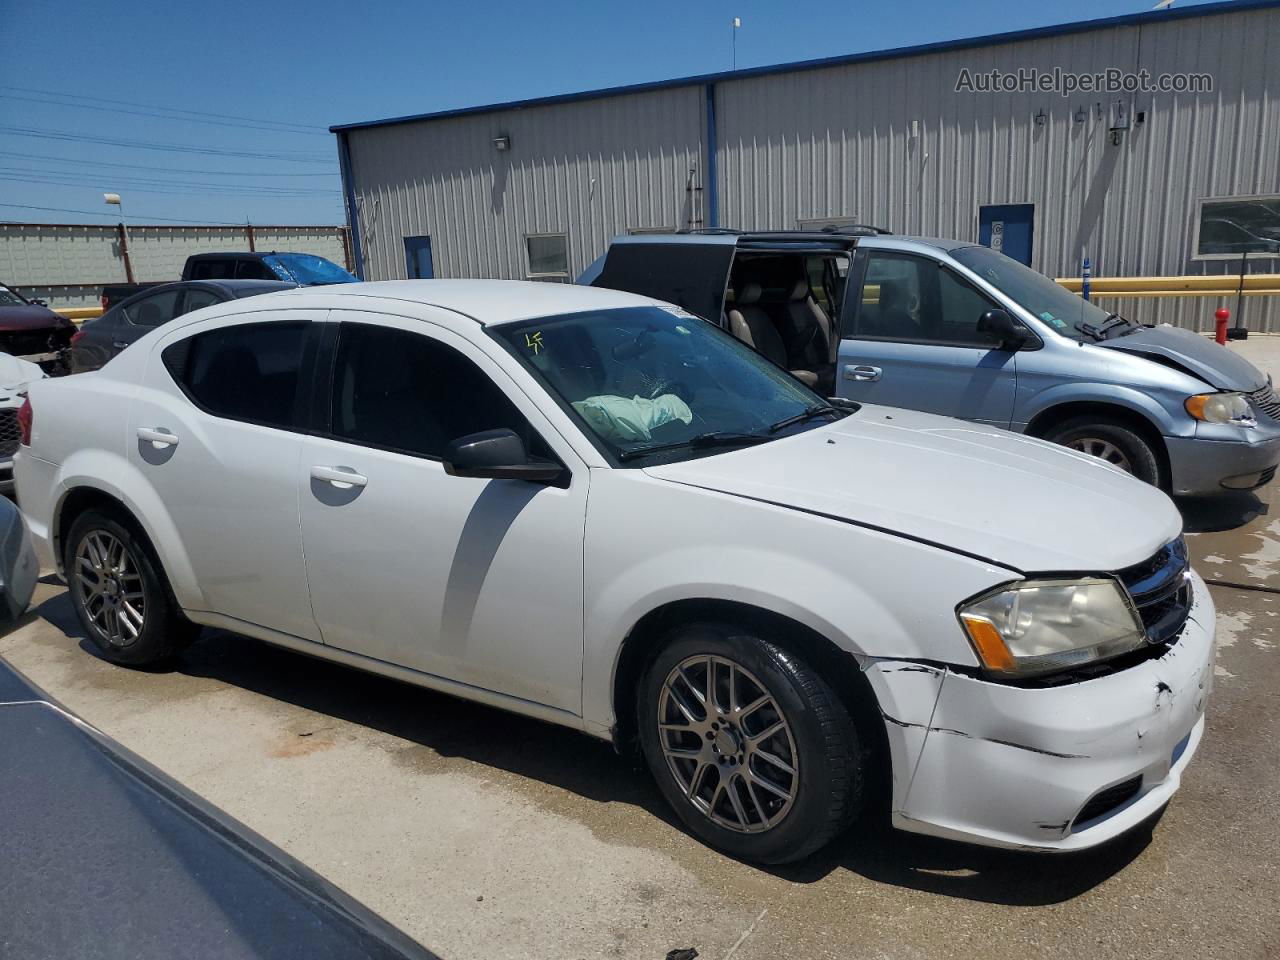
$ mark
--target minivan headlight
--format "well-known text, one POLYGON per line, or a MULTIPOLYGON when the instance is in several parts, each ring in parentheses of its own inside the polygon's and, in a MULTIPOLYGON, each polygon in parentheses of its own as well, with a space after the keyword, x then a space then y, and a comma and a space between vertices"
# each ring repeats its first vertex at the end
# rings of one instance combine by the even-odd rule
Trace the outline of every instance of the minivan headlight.
POLYGON ((1034 579, 1008 585, 961 605, 957 614, 987 673, 1013 677, 1034 676, 1073 668, 1090 662, 1108 659, 1140 647, 1146 640, 1144 628, 1129 595, 1117 580, 1109 578, 1034 579))
POLYGON ((1256 418, 1246 396, 1241 393, 1229 392, 1193 395, 1184 402, 1187 412, 1195 419, 1203 422, 1215 424, 1229 424, 1248 427, 1256 426, 1256 418))

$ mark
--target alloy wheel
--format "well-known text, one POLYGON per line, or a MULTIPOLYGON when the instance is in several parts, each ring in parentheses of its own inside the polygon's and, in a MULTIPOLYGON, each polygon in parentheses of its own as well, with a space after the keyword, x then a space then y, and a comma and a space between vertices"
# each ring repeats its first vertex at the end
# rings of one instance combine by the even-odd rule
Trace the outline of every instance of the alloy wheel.
POLYGON ((104 530, 99 529, 88 531, 76 548, 74 573, 81 604, 93 629, 112 646, 125 647, 136 641, 143 629, 145 621, 145 598, 141 574, 133 557, 121 539, 104 530))
POLYGON ((799 760, 792 731, 776 700, 753 674, 732 660, 718 656, 700 655, 685 659, 672 669, 662 686, 658 707, 658 736, 669 769, 688 801, 717 825, 736 832, 759 833, 778 825, 794 804, 799 784, 799 760))
POLYGON ((1065 445, 1069 448, 1103 460, 1129 473, 1133 472, 1129 459, 1115 444, 1102 438, 1094 437, 1081 437, 1070 441, 1065 445))

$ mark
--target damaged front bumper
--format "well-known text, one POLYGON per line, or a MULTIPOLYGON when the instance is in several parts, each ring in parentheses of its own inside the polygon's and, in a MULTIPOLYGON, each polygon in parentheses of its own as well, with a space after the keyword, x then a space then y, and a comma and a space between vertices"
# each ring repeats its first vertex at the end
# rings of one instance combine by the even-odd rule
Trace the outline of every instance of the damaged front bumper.
POLYGON ((1182 772, 1196 751, 1204 729, 1204 708, 1212 683, 1215 642, 1215 607, 1201 578, 1191 574, 1194 601, 1185 628, 1161 655, 1098 678, 1052 686, 1013 686, 941 667, 877 659, 865 667, 884 714, 893 767, 893 821, 901 829, 987 845, 1050 851, 1075 851, 1101 844, 1129 830, 1159 811, 1178 789, 1182 772))

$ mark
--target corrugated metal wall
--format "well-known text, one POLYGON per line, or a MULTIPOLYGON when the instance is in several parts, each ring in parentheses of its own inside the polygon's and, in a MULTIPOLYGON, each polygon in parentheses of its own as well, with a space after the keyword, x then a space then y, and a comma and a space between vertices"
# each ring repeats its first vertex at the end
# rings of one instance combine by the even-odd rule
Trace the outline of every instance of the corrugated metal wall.
MULTIPOLYGON (((1233 272, 1239 263, 1190 259, 1196 203, 1200 197, 1280 193, 1280 9, 1269 8, 1102 28, 1003 44, 715 81, 719 224, 742 229, 795 228, 799 219, 851 216, 901 232, 977 240, 979 207, 990 204, 1035 204, 1034 267, 1054 276, 1077 276, 1084 249, 1097 276, 1146 276, 1233 272), (957 93, 954 86, 962 66, 975 73, 1026 68, 1091 72, 1109 69, 1210 73, 1216 82, 1211 94, 1155 94, 957 93), (1116 99, 1146 116, 1112 144, 1108 121, 1116 99)), ((701 187, 706 146, 705 86, 693 85, 347 131, 368 278, 405 277, 404 236, 431 235, 436 276, 526 276, 525 233, 567 233, 572 276, 603 252, 610 237, 634 228, 700 225, 702 195, 685 192, 690 181, 701 187), (492 140, 510 135, 511 151, 496 152, 492 140)), ((1208 328, 1219 299, 1103 299, 1134 318, 1208 328)), ((1252 329, 1280 329, 1280 307, 1273 298, 1246 298, 1246 319, 1252 329)), ((1280 273, 1280 258, 1258 257, 1249 272, 1280 273)))
MULTIPOLYGON (((0 281, 17 288, 30 298, 47 299, 53 307, 96 306, 102 284, 127 282, 117 226, 79 225, 0 224, 0 281)), ((245 227, 159 226, 139 225, 128 228, 129 251, 135 279, 140 282, 178 279, 189 254, 222 250, 249 250, 248 236, 245 227)), ((259 251, 277 250, 315 254, 346 265, 345 226, 254 226, 254 247, 259 251)))
POLYGON ((489 113, 349 132, 351 161, 367 279, 399 279, 407 277, 404 237, 430 235, 436 277, 492 277, 523 279, 527 273, 526 234, 567 233, 570 276, 575 276, 602 252, 612 236, 636 228, 701 226, 701 193, 688 187, 702 184, 704 104, 702 88, 678 88, 647 93, 489 113), (498 152, 493 142, 498 136, 510 137, 510 150, 498 152))
MULTIPOLYGON (((723 82, 716 86, 721 223, 744 229, 795 227, 798 219, 849 215, 903 233, 977 240, 980 205, 1035 203, 1034 267, 1052 276, 1078 276, 1084 248, 1097 276, 1145 276, 1232 272, 1239 263, 1190 259, 1196 203, 1199 197, 1280 193, 1280 10, 1258 10, 1152 24, 1112 28, 1008 44, 723 82), (1212 93, 1126 95, 1019 93, 956 93, 961 68, 977 73, 1055 68, 1082 72, 1107 69, 1210 73, 1216 82, 1212 93), (1108 130, 1112 104, 1117 98, 1146 115, 1113 145, 1108 130)), ((1137 318, 1211 327, 1214 300, 1105 300, 1137 318)), ((1246 318, 1255 330, 1280 321, 1273 298, 1255 298, 1246 302, 1246 318)), ((1249 272, 1278 272, 1280 259, 1257 258, 1249 272)))

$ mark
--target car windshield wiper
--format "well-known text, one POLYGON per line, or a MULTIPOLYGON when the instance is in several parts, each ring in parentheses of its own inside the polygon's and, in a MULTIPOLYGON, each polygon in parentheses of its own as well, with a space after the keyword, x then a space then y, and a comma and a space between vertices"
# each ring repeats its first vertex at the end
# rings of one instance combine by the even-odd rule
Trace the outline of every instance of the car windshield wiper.
POLYGON ((770 425, 767 431, 771 434, 776 433, 786 428, 823 415, 840 415, 845 412, 830 404, 824 403, 811 406, 799 413, 782 419, 770 425))
POLYGON ((650 454, 671 450, 687 448, 695 449, 719 446, 750 445, 766 442, 772 439, 771 435, 751 433, 716 431, 699 434, 687 440, 631 449, 621 452, 618 456, 620 460, 626 461, 650 454))
POLYGON ((1139 325, 1115 312, 1108 315, 1101 328, 1097 331, 1101 339, 1107 339, 1112 332, 1123 326, 1128 329, 1136 329, 1139 325))

